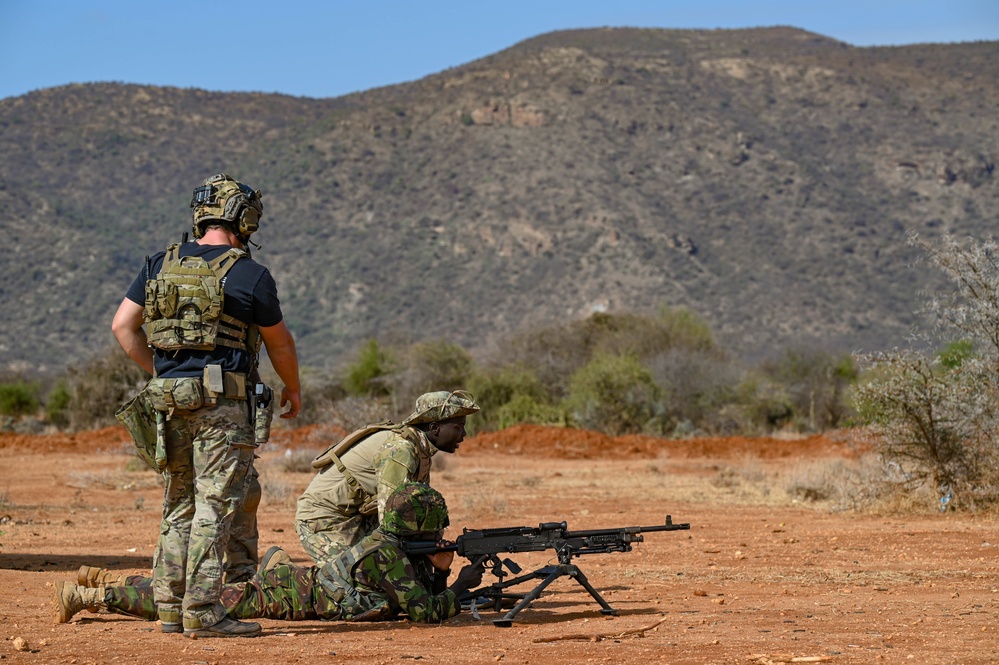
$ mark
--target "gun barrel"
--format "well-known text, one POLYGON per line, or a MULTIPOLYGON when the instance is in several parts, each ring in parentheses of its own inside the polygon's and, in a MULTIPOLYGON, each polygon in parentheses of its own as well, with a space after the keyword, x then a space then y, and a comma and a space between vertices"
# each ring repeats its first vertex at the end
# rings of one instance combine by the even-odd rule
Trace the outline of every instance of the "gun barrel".
POLYGON ((667 515, 665 524, 661 525, 639 526, 620 527, 616 528, 577 531, 565 532, 564 537, 571 538, 616 535, 617 534, 627 534, 633 536, 637 536, 636 540, 642 540, 639 534, 647 532, 656 532, 682 530, 690 530, 690 523, 673 523, 670 515, 667 515))

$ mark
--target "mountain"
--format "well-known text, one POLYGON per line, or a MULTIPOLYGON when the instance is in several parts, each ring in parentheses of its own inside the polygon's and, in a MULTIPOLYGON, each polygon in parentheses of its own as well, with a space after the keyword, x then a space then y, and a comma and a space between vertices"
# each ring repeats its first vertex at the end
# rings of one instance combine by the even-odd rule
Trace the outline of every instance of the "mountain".
MULTIPOLYGON (((747 358, 759 358, 791 346, 820 345, 833 351, 895 347, 915 320, 923 290, 940 287, 940 277, 914 264, 920 253, 906 245, 906 233, 990 236, 996 226, 999 51, 996 41, 861 49, 791 27, 745 30, 595 29, 545 34, 480 60, 415 81, 329 100, 104 83, 70 85, 0 100, 0 229, 5 244, 0 263, 0 367, 53 371, 108 348, 110 319, 145 256, 160 250, 190 228, 189 193, 207 176, 223 169, 264 192, 265 211, 255 255, 272 270, 304 364, 332 368, 364 338, 448 339, 476 352, 516 330, 600 311, 653 312, 663 306, 687 306, 707 319, 722 342, 747 358)), ((253 73, 219 65, 220 84, 253 73)), ((302 63, 324 77, 344 63, 302 63)))

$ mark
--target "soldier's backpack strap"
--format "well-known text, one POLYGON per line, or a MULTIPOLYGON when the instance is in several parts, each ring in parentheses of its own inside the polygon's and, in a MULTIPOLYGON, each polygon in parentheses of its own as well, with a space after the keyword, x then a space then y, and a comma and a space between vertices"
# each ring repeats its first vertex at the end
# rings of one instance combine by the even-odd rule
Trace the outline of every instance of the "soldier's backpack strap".
MULTIPOLYGON (((164 271, 179 259, 179 251, 180 243, 173 243, 167 247, 160 270, 160 273, 164 271)), ((147 278, 152 278, 152 276, 147 276, 147 278)))
MULTIPOLYGON (((249 325, 223 312, 219 317, 219 326, 218 331, 221 335, 216 337, 215 344, 238 349, 246 349, 254 358, 259 350, 259 341, 255 335, 253 340, 248 339, 249 325)), ((239 259, 249 256, 246 251, 235 248, 231 248, 226 252, 220 255, 210 262, 209 266, 215 274, 221 287, 224 278, 239 259)))
POLYGON ((390 420, 367 425, 352 432, 330 446, 312 461, 312 467, 318 469, 324 468, 334 463, 340 471, 348 480, 352 484, 356 482, 346 469, 340 458, 358 442, 377 432, 394 429, 400 426, 390 420))
POLYGON ((312 464, 313 468, 322 469, 334 464, 345 480, 352 493, 361 499, 361 514, 371 514, 377 510, 377 503, 374 495, 367 492, 355 477, 345 466, 340 458, 353 446, 376 432, 388 430, 400 427, 389 420, 371 424, 356 430, 328 448, 313 460, 312 464))

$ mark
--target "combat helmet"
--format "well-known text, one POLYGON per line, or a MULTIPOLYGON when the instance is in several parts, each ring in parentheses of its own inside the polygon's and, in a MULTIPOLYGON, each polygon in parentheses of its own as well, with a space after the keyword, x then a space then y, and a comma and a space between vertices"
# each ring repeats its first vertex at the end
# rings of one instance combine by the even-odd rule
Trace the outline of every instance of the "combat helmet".
POLYGON ((213 222, 220 222, 229 226, 244 242, 258 229, 259 220, 263 212, 262 193, 236 180, 227 173, 220 173, 206 179, 202 185, 194 190, 190 206, 193 210, 193 235, 197 239, 204 235, 204 225, 213 222))
POLYGON ((407 482, 400 486, 387 500, 381 527, 383 531, 405 539, 435 539, 449 524, 447 507, 443 495, 425 483, 407 482))

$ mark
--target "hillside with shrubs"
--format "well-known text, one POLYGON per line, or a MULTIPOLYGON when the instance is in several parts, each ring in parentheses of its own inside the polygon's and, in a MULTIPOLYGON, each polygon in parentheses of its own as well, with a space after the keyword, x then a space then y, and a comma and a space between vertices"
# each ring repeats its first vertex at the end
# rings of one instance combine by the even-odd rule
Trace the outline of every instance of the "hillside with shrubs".
POLYGON ((778 359, 793 347, 825 349, 830 355, 891 348, 913 323, 920 290, 940 285, 933 272, 914 270, 905 232, 986 236, 995 228, 998 49, 994 42, 861 49, 792 27, 748 30, 574 30, 538 36, 488 57, 409 83, 328 99, 85 82, 0 100, 0 230, 6 245, 0 268, 0 305, 5 313, 0 341, 0 368, 49 376, 101 354, 110 341, 109 320, 145 256, 163 249, 189 229, 191 191, 206 177, 223 169, 264 191, 265 212, 254 255, 272 270, 304 363, 321 371, 336 371, 366 339, 403 345, 445 340, 480 354, 519 334, 585 320, 594 312, 655 318, 661 309, 685 308, 704 320, 726 352, 752 362, 778 359))

